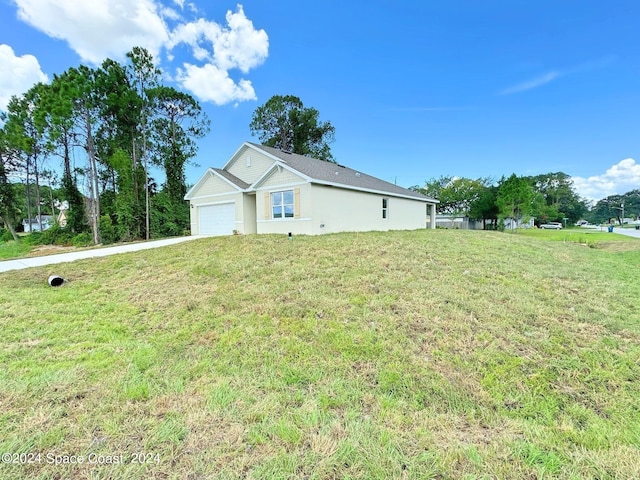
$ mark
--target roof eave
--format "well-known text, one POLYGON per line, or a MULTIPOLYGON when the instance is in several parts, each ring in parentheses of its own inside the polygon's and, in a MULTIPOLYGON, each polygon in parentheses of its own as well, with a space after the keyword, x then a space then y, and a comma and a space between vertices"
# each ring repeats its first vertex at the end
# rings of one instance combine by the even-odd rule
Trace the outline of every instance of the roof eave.
POLYGON ((412 200, 421 201, 425 203, 441 203, 437 200, 426 197, 423 198, 409 195, 404 195, 399 193, 382 190, 370 189, 369 188, 353 186, 340 183, 324 181, 322 180, 311 179, 311 183, 346 189, 365 192, 370 193, 408 199, 412 200))

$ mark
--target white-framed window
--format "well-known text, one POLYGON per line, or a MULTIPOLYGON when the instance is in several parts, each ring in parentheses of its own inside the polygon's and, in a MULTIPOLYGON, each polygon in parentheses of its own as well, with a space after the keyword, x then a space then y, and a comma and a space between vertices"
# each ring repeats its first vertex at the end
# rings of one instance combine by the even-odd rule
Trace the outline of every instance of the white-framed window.
POLYGON ((383 219, 387 219, 388 217, 388 211, 389 199, 387 198, 382 198, 382 217, 383 219))
POLYGON ((294 213, 295 209, 294 204, 294 190, 288 190, 284 191, 271 193, 271 203, 272 217, 273 219, 294 218, 294 213))

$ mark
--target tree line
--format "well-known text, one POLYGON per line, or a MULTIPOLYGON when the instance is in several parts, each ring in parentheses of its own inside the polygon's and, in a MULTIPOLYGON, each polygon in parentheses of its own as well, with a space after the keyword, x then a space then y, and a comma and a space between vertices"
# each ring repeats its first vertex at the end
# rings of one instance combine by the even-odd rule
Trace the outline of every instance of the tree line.
POLYGON ((465 216, 484 223, 484 228, 498 229, 506 219, 526 222, 533 218, 536 224, 557 221, 566 224, 572 224, 585 217, 589 210, 587 201, 576 193, 570 175, 560 172, 531 176, 518 176, 514 174, 508 177, 503 177, 497 182, 489 178, 470 179, 462 177, 443 176, 427 180, 424 186, 415 186, 410 189, 440 200, 436 211, 440 214, 465 216))
POLYGON ((621 195, 617 194, 609 196, 596 202, 587 215, 586 219, 593 223, 618 223, 622 225, 624 221, 623 216, 627 219, 632 218, 637 220, 640 215, 640 189, 635 189, 621 195))
POLYGON ((50 190, 57 171, 61 176, 56 195, 68 205, 65 230, 73 235, 90 234, 93 243, 110 243, 114 241, 177 235, 189 228, 189 209, 183 198, 186 193, 185 166, 195 157, 197 150, 196 140, 208 133, 210 122, 197 101, 190 95, 165 84, 151 54, 143 48, 135 47, 127 55, 125 64, 107 58, 97 69, 81 65, 54 76, 49 84, 37 83, 23 95, 12 97, 0 120, 0 220, 14 236, 20 218, 35 218, 42 222, 42 212, 54 210, 42 193, 47 182, 50 190), (9 179, 22 178, 24 186, 25 210, 19 209, 16 186, 9 179), (159 186, 149 172, 153 166, 164 173, 164 182, 159 186))

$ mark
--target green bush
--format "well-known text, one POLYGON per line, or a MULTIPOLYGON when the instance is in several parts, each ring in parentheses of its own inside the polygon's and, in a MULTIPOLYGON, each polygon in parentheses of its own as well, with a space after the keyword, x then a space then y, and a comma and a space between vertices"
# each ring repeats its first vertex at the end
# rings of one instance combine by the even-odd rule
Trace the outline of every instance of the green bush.
POLYGON ((99 226, 100 230, 101 243, 104 245, 111 244, 118 240, 115 226, 113 224, 111 217, 107 215, 100 216, 99 226))
POLYGON ((43 236, 42 232, 32 232, 27 235, 23 237, 23 240, 26 244, 34 246, 37 245, 42 245, 43 241, 42 236, 43 236))
POLYGON ((7 242, 13 240, 13 237, 9 231, 3 228, 0 228, 0 243, 2 243, 7 242))
POLYGON ((57 224, 42 232, 41 233, 41 244, 50 245, 71 245, 73 238, 73 233, 70 229, 64 228, 57 224))
POLYGON ((73 237, 72 242, 73 246, 80 247, 88 246, 92 244, 93 242, 93 238, 91 234, 87 232, 83 232, 73 237))

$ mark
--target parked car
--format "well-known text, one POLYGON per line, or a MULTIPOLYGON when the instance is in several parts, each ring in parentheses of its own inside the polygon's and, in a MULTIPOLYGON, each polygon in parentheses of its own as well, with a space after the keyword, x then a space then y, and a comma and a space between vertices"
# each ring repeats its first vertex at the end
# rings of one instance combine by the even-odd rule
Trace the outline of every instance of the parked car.
POLYGON ((554 229, 559 230, 563 228, 562 224, 559 222, 549 222, 545 224, 541 224, 539 228, 544 229, 554 229))

